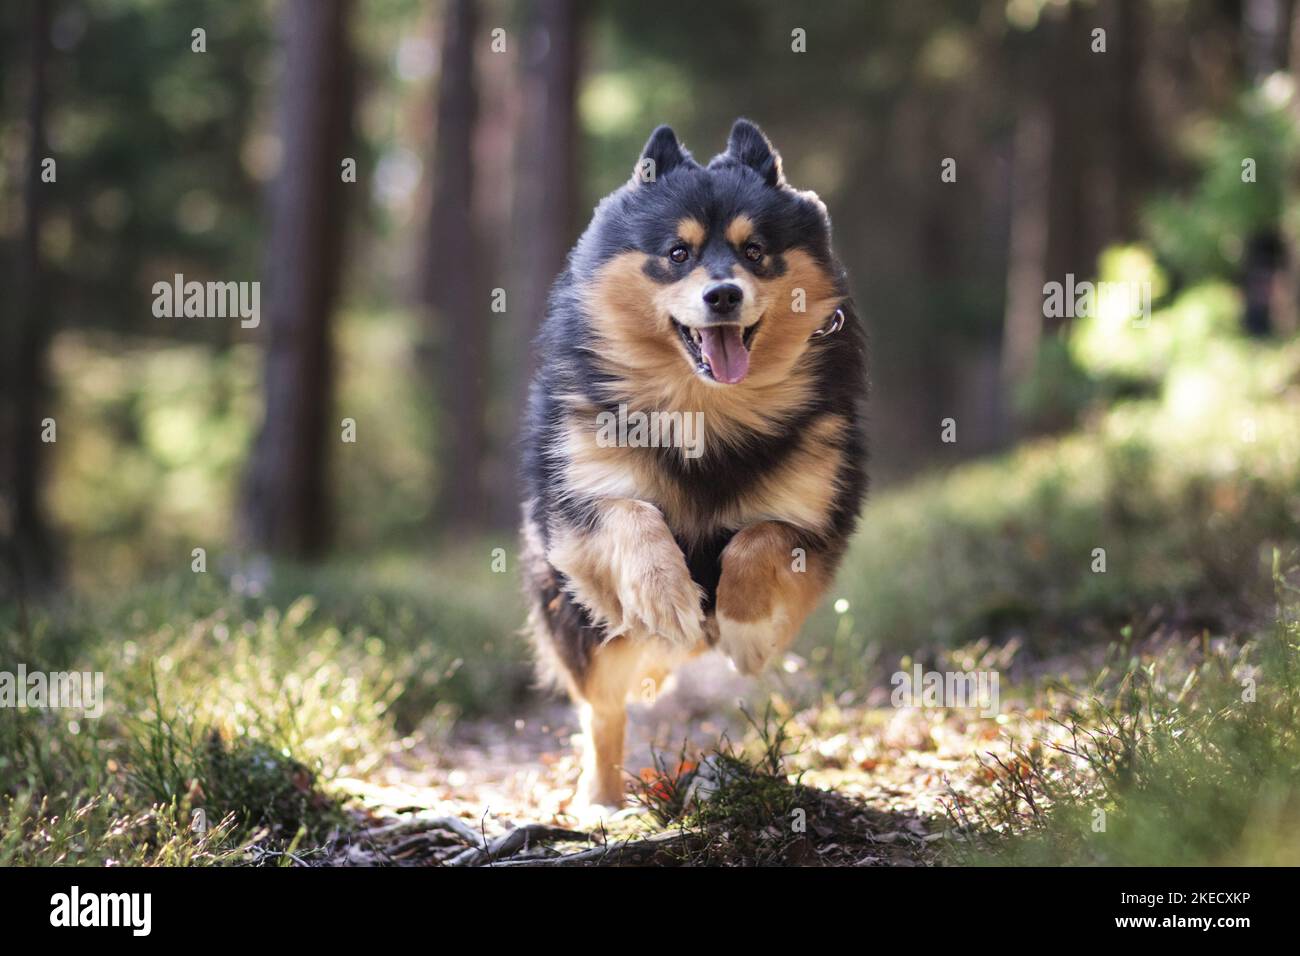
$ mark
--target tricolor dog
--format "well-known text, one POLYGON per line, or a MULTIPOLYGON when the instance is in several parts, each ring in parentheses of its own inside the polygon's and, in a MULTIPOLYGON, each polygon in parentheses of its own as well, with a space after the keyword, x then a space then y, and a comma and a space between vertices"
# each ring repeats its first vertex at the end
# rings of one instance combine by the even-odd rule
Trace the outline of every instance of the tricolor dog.
POLYGON ((532 384, 524 434, 523 551, 531 630, 542 668, 578 702, 587 739, 580 799, 614 807, 624 800, 623 748, 626 699, 694 655, 717 648, 745 674, 754 674, 787 648, 833 578, 865 493, 863 412, 866 387, 863 334, 831 243, 828 213, 818 196, 787 184, 778 154, 755 124, 738 119, 723 153, 701 166, 666 126, 654 130, 629 182, 601 201, 554 287, 538 342, 540 370, 532 384), (645 422, 645 428, 610 428, 610 423, 645 422))

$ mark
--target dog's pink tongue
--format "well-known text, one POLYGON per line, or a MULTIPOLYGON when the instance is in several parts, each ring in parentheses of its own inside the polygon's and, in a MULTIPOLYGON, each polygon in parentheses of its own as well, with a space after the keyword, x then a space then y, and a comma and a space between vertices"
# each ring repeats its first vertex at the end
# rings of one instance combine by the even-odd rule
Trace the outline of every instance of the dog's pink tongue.
POLYGON ((708 362, 715 380, 725 384, 735 384, 743 380, 747 375, 749 363, 749 353, 743 342, 741 328, 734 325, 708 327, 701 329, 701 353, 708 362))

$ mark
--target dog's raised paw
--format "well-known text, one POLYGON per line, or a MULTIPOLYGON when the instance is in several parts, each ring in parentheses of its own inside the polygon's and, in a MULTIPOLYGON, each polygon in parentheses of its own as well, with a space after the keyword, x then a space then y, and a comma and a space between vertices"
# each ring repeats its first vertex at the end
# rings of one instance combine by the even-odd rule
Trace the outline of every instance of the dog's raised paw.
POLYGON ((731 659, 739 672, 751 677, 760 673, 777 652, 784 628, 784 620, 763 619, 751 622, 732 621, 719 614, 718 621, 718 648, 731 659))
POLYGON ((660 638, 675 646, 690 649, 704 641, 703 591, 692 579, 684 559, 673 541, 667 544, 646 542, 644 559, 624 566, 619 595, 624 617, 620 630, 660 638))

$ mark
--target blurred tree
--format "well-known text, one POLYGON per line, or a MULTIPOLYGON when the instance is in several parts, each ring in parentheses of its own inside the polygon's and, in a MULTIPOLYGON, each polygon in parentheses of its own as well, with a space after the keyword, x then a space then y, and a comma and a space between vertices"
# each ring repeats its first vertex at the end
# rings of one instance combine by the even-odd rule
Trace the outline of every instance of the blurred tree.
POLYGON ((482 525, 487 504, 482 472, 487 451, 485 413, 489 352, 491 295, 484 286, 473 203, 475 185, 473 143, 478 108, 474 69, 478 19, 476 0, 448 0, 442 25, 441 66, 438 86, 436 144, 433 163, 434 189, 428 225, 428 254, 424 263, 425 291, 438 344, 436 376, 440 398, 441 485, 435 514, 444 528, 463 529, 482 525))
POLYGON ((49 305, 60 330, 87 329, 223 344, 238 337, 238 324, 157 319, 151 313, 152 283, 180 272, 193 279, 240 279, 256 271, 260 247, 260 179, 269 154, 261 133, 260 95, 268 54, 267 0, 236 4, 207 0, 165 4, 127 1, 49 3, 53 52, 49 66, 48 127, 58 163, 58 187, 47 190, 45 260, 49 283, 49 305), (192 50, 191 29, 206 27, 207 52, 192 50))
MULTIPOLYGON (((1245 298, 1244 323, 1250 334, 1265 335, 1272 329, 1275 314, 1282 313, 1285 324, 1291 324, 1296 305, 1289 300, 1286 273, 1286 248, 1276 224, 1270 223, 1250 234, 1246 242, 1242 284, 1245 298)), ((1258 88, 1280 68, 1286 25, 1286 13, 1281 0, 1246 0, 1242 5, 1242 36, 1246 79, 1251 87, 1258 88)))
POLYGON ((54 545, 43 509, 44 459, 41 421, 50 413, 47 353, 52 333, 52 317, 48 304, 46 271, 41 246, 45 192, 56 187, 42 180, 42 165, 49 152, 46 137, 47 105, 47 69, 50 47, 51 5, 43 0, 32 0, 27 36, 29 55, 27 70, 27 147, 24 159, 22 235, 11 281, 16 294, 12 319, 4 325, 0 359, 0 503, 10 554, 9 568, 0 571, 0 581, 11 570, 19 587, 43 588, 54 581, 57 566, 54 545))
POLYGON ((486 105, 477 118, 474 140, 475 180, 480 184, 474 195, 474 217, 478 234, 478 255, 485 286, 509 289, 508 311, 487 314, 490 362, 485 410, 487 454, 481 476, 486 498, 484 522, 495 529, 512 528, 517 520, 517 494, 513 461, 518 435, 518 417, 514 411, 521 366, 516 360, 521 345, 517 325, 521 290, 513 258, 516 239, 514 229, 519 187, 517 157, 525 94, 520 82, 519 64, 524 46, 526 10, 514 0, 481 0, 480 32, 492 36, 486 24, 501 25, 519 40, 477 58, 476 73, 480 101, 486 105))
MULTIPOLYGON (((1300 329, 1300 162, 1293 155, 1284 180, 1284 193, 1280 234, 1284 247, 1285 268, 1281 279, 1280 300, 1275 317, 1278 331, 1283 334, 1293 334, 1300 329)), ((1289 115, 1293 129, 1300 129, 1300 3, 1293 3, 1287 41, 1287 58, 1291 84, 1291 95, 1289 115)))
POLYGON ((1049 210, 1051 131, 1049 111, 1036 94, 1022 89, 1015 129, 1010 190, 1010 228, 1005 317, 1002 341, 1002 368, 1004 389, 1015 389, 1033 370, 1043 333, 1043 286, 1047 278, 1046 250, 1050 224, 1049 210))
POLYGON ((271 193, 270 239, 264 272, 270 285, 263 387, 265 414, 246 477, 243 510, 244 533, 253 547, 304 558, 320 554, 329 541, 328 469, 334 377, 331 324, 339 281, 346 190, 340 171, 350 130, 352 95, 351 57, 347 28, 350 0, 285 0, 280 21, 284 61, 278 124, 282 147, 281 166, 271 193))
MULTIPOLYGON (((1139 224, 1136 198, 1151 174, 1144 128, 1146 111, 1136 63, 1146 22, 1143 0, 1101 0, 1092 6, 1074 2, 1043 8, 1030 31, 1030 43, 1017 46, 1021 54, 1013 58, 1017 111, 1013 142, 1007 294, 1002 345, 1002 380, 1012 397, 1038 373, 1054 375, 1050 368, 1037 368, 1043 348, 1057 348, 1057 335, 1071 319, 1045 315, 1043 287, 1047 281, 1065 282, 1070 274, 1079 282, 1095 276, 1099 254, 1108 243, 1134 238, 1139 224)), ((1070 425, 1065 409, 1042 409, 1030 421, 1022 416, 1010 423, 1017 428, 1052 429, 1070 425)))
MULTIPOLYGON (((1294 287, 1288 279, 1287 246, 1277 222, 1270 222, 1251 234, 1245 243, 1245 262, 1243 266, 1242 289, 1245 296, 1245 331, 1258 336, 1267 334, 1279 318, 1285 326, 1295 325, 1294 287)), ((1251 87, 1259 87, 1282 67, 1287 15, 1281 0, 1246 0, 1242 5, 1242 40, 1244 48, 1245 78, 1251 87)))
MULTIPOLYGON (((563 266, 569 248, 576 239, 575 214, 578 208, 579 137, 577 111, 581 11, 576 0, 555 0, 530 6, 523 61, 521 127, 517 142, 514 244, 512 252, 518 297, 511 326, 511 428, 518 422, 533 369, 532 342, 544 316, 549 290, 563 266)), ((512 453, 506 474, 513 484, 495 498, 509 506, 509 512, 497 514, 498 519, 515 520, 513 482, 518 463, 512 453)), ((505 446, 513 451, 517 443, 511 442, 505 446)))

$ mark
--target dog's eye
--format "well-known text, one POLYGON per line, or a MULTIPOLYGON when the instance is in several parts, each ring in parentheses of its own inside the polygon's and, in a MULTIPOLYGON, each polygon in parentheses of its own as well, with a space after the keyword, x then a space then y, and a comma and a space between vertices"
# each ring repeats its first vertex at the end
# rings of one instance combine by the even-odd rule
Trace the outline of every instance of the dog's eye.
POLYGON ((689 250, 687 246, 679 243, 672 248, 669 253, 669 258, 674 262, 679 264, 685 262, 689 256, 689 250))
POLYGON ((763 257, 763 248, 758 242, 751 242, 746 244, 744 250, 744 254, 747 259, 752 262, 759 262, 763 257))

